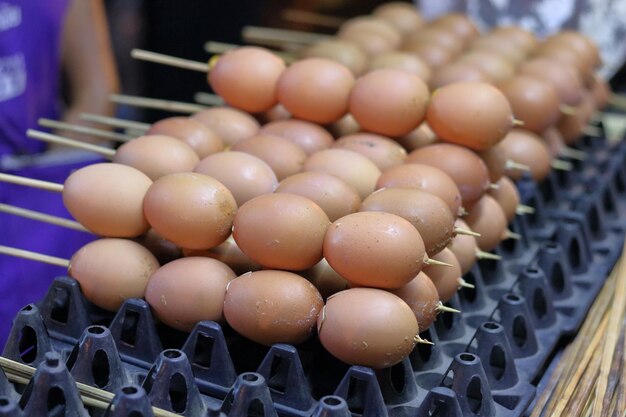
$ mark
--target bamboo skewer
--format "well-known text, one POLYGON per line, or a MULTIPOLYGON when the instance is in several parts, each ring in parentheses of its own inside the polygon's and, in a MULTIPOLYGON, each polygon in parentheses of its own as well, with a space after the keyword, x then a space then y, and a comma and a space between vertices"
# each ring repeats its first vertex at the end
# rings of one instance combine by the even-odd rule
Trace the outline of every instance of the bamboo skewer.
POLYGON ((286 44, 297 45, 302 46, 325 40, 333 39, 332 36, 301 31, 297 31, 284 29, 269 28, 254 26, 245 26, 242 31, 242 37, 245 42, 250 43, 255 43, 280 47, 286 44))
POLYGON ((133 137, 128 135, 119 133, 106 131, 90 127, 77 125, 44 118, 40 118, 37 123, 41 126, 56 129, 60 129, 74 132, 101 138, 110 139, 118 141, 128 141, 134 139, 133 137))
MULTIPOLYGON (((216 54, 223 54, 229 51, 240 47, 240 45, 219 42, 213 41, 209 41, 204 44, 204 49, 207 53, 216 54)), ((292 63, 297 60, 297 56, 293 53, 277 51, 270 51, 274 54, 282 59, 288 64, 292 63)))
POLYGON ((282 12, 281 16, 283 20, 296 23, 312 24, 333 29, 339 28, 345 21, 345 19, 333 16, 295 9, 287 9, 282 12))
POLYGON ((63 185, 46 181, 43 181, 4 173, 0 173, 0 181, 13 184, 20 185, 56 192, 63 192, 63 185))
POLYGON ((42 254, 35 252, 0 245, 0 254, 8 255, 25 259, 32 260, 48 264, 64 267, 69 267, 70 261, 66 259, 42 254))
POLYGON ((90 233, 87 229, 78 222, 59 217, 22 208, 5 204, 0 204, 0 212, 16 215, 21 217, 56 225, 75 230, 90 233))
POLYGON ((210 106, 223 106, 225 103, 223 99, 219 96, 214 94, 203 92, 197 92, 194 96, 194 101, 200 104, 210 106))
POLYGON ((77 148, 93 152, 98 153, 108 158, 112 158, 116 154, 116 150, 109 148, 66 138, 56 135, 38 131, 31 129, 27 129, 27 135, 28 137, 43 141, 77 148))
POLYGON ((209 109, 210 107, 198 104, 174 101, 168 100, 148 98, 135 96, 121 95, 115 94, 110 96, 110 100, 115 103, 147 108, 163 110, 172 112, 185 113, 195 113, 204 110, 209 109))
POLYGON ((98 115, 87 113, 81 113, 78 117, 82 120, 103 124, 108 126, 112 126, 116 127, 129 129, 146 131, 150 129, 151 125, 147 123, 145 123, 134 121, 117 118, 98 115))
POLYGON ((176 57, 140 49, 131 49, 131 57, 141 60, 151 62, 167 65, 194 71, 208 73, 210 68, 209 64, 191 60, 176 57))

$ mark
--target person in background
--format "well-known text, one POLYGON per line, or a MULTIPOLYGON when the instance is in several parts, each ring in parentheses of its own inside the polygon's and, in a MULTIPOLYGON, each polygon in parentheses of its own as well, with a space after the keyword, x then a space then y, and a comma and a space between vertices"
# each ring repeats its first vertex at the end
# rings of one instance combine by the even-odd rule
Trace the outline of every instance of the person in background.
MULTIPOLYGON (((119 84, 109 39, 104 8, 102 0, 0 0, 0 172, 62 183, 73 170, 101 160, 92 154, 64 149, 52 149, 43 143, 26 137, 26 129, 37 128, 37 118, 44 117, 80 124, 79 115, 83 112, 111 115, 115 111, 108 99, 109 95, 118 91, 119 84)), ((21 307, 41 299, 55 276, 67 274, 66 269, 5 256, 0 256, 0 348, 5 344, 12 319, 21 307)), ((66 258, 88 241, 95 239, 93 235, 0 213, 0 244, 66 258)), ((31 188, 0 183, 0 203, 13 205, 54 215, 68 217, 60 194, 31 188)))

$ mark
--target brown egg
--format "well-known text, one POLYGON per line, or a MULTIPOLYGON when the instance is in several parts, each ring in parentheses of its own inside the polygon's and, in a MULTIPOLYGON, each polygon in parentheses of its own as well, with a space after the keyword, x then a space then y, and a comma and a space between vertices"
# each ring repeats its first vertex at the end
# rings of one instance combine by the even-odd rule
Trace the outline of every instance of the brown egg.
POLYGON ((266 49, 252 46, 246 46, 233 49, 221 55, 208 74, 208 80, 212 88, 225 102, 234 107, 250 113, 256 113, 269 110, 277 103, 276 86, 278 81, 285 69, 285 63, 280 57, 266 49))
POLYGON ((353 151, 341 149, 329 149, 313 153, 307 160, 304 167, 304 172, 321 172, 336 176, 356 189, 361 199, 365 198, 374 191, 376 183, 381 173, 377 166, 367 158, 353 151))
POLYGON ((462 82, 448 85, 439 89, 433 94, 426 116, 429 125, 435 133, 441 140, 470 148, 476 150, 485 150, 499 142, 509 131, 513 125, 513 115, 511 107, 503 93, 491 85, 477 82, 462 82))
POLYGON ((298 146, 308 155, 323 149, 330 147, 333 142, 333 137, 326 129, 316 124, 305 121, 293 119, 268 123, 261 128, 259 134, 264 135, 269 135, 278 136, 289 140, 298 146))
POLYGON ((562 135, 556 127, 551 127, 546 129, 541 136, 547 145, 548 146, 551 158, 556 158, 561 155, 563 149, 565 145, 562 135))
POLYGON ((407 52, 393 51, 380 54, 372 58, 369 63, 369 67, 368 71, 373 71, 379 69, 394 69, 406 71, 419 77, 424 83, 428 83, 431 77, 431 71, 427 64, 420 58, 416 54, 412 54, 407 52))
MULTIPOLYGON (((472 231, 482 234, 475 238, 479 248, 484 251, 490 251, 498 246, 506 232, 507 228, 507 220, 502 208, 493 197, 485 194, 471 210, 469 215, 464 219, 472 231)), ((425 271, 430 277, 429 271, 425 271)))
POLYGON ((190 146, 183 142, 170 136, 158 135, 146 135, 135 139, 122 145, 117 151, 112 160, 113 162, 130 166, 139 170, 144 173, 153 180, 169 174, 192 171, 199 161, 197 154, 190 146))
POLYGON ((173 174, 160 178, 149 188, 144 198, 144 212, 149 223, 157 233, 179 246, 192 249, 206 249, 214 247, 225 241, 230 234, 237 206, 236 202, 230 191, 223 184, 211 177, 201 174, 188 172, 173 174))
POLYGON ((503 38, 516 47, 528 54, 535 50, 538 46, 539 42, 533 32, 524 29, 518 26, 499 26, 489 33, 490 36, 495 36, 503 38))
POLYGON ((474 82, 491 83, 492 81, 481 69, 470 63, 466 62, 457 61, 453 63, 442 67, 433 75, 430 84, 430 86, 433 91, 447 85, 462 82, 474 82))
POLYGON ((290 120, 292 116, 281 104, 277 104, 271 109, 264 113, 262 117, 265 122, 268 123, 286 120, 290 120))
POLYGON ((484 161, 489 173, 489 178, 491 183, 497 183, 502 177, 505 174, 507 166, 507 157, 501 145, 499 144, 485 151, 478 152, 479 157, 484 161))
POLYGON ((424 119, 429 98, 428 87, 419 77, 400 70, 388 69, 381 69, 369 73, 359 78, 351 92, 349 102, 349 108, 352 115, 363 129, 386 136, 400 136, 408 133, 417 127, 424 119))
POLYGON ((173 243, 159 235, 152 229, 149 229, 147 233, 133 240, 143 246, 151 252, 159 262, 160 266, 179 258, 183 257, 183 253, 181 249, 173 243))
POLYGON ((446 266, 428 265, 424 266, 423 271, 431 280, 436 288, 439 298, 443 302, 447 302, 452 298, 459 288, 459 280, 462 276, 460 264, 451 250, 446 248, 432 257, 434 259, 452 265, 451 267, 446 266))
POLYGON ((556 126, 563 140, 566 145, 571 145, 577 142, 583 134, 583 131, 587 123, 582 120, 580 106, 576 107, 576 108, 576 114, 564 114, 560 119, 556 126))
POLYGON ((240 334, 249 339, 268 346, 277 343, 297 344, 303 342, 310 337, 318 317, 324 305, 321 296, 315 287, 305 279, 293 273, 284 271, 267 270, 247 273, 236 278, 228 283, 224 306, 224 316, 229 325, 240 334))
POLYGON ((197 154, 199 158, 203 158, 209 155, 222 151, 225 146, 220 136, 214 131, 205 125, 193 119, 186 117, 171 117, 159 121, 153 124, 147 132, 148 135, 164 135, 176 138, 182 141, 191 147, 197 154))
POLYGON ((594 71, 593 65, 589 62, 585 60, 585 58, 581 53, 574 49, 570 48, 568 44, 556 41, 558 42, 544 42, 534 54, 534 58, 543 58, 557 62, 566 67, 568 67, 576 70, 586 86, 591 82, 594 71))
POLYGON ((512 221, 516 215, 517 208, 520 203, 520 195, 514 182, 504 175, 497 183, 498 187, 497 189, 490 190, 488 194, 496 200, 496 201, 501 207, 506 217, 508 224, 512 221))
POLYGON ((466 53, 461 57, 459 58, 459 62, 466 62, 474 65, 482 71, 495 83, 499 83, 508 80, 515 74, 515 69, 514 65, 504 58, 492 52, 481 50, 473 50, 466 53))
POLYGON ((336 122, 332 124, 327 126, 327 127, 334 137, 338 137, 345 136, 356 133, 360 132, 361 128, 352 115, 347 114, 336 122))
POLYGON ((127 298, 143 298, 149 277, 159 268, 159 264, 155 257, 148 250, 138 243, 125 239, 107 238, 90 242, 84 246, 72 256, 68 270, 68 275, 79 282, 82 293, 90 302, 108 311, 116 311, 127 298))
POLYGON ((499 56, 505 59, 515 67, 525 60, 526 54, 522 49, 511 43, 511 41, 503 37, 492 35, 486 35, 473 40, 469 49, 471 51, 486 51, 499 56))
POLYGON ((356 44, 347 40, 335 39, 329 39, 312 44, 303 50, 300 55, 303 58, 322 58, 334 61, 347 67, 355 77, 359 76, 365 72, 367 68, 368 55, 356 44))
MULTIPOLYGON (((533 179, 538 182, 546 178, 550 171, 551 167, 551 159, 549 149, 539 136, 531 132, 520 129, 513 129, 500 144, 508 159, 529 166, 533 179)), ((516 180, 520 179, 523 173, 518 170, 510 169, 505 172, 511 179, 516 180)))
POLYGON ((349 364, 366 366, 376 369, 390 367, 402 361, 413 349, 419 329, 415 315, 409 306, 397 296, 386 291, 370 288, 352 288, 336 294, 329 298, 318 318, 317 327, 320 341, 326 350, 340 360, 349 364))
POLYGON ((299 195, 307 198, 316 203, 326 214, 331 222, 346 215, 357 211, 361 203, 361 199, 355 188, 349 185, 337 177, 332 175, 320 172, 304 172, 286 178, 280 183, 276 189, 276 193, 287 193, 299 195))
POLYGON ((101 236, 114 237, 136 237, 146 232, 150 228, 143 211, 143 200, 147 191, 152 184, 152 180, 139 170, 128 166, 112 163, 98 163, 81 168, 74 172, 66 179, 63 189, 63 203, 74 218, 89 230, 101 236))
POLYGON ((571 30, 564 30, 550 37, 545 41, 551 43, 553 42, 562 45, 566 45, 570 48, 575 50, 583 56, 586 63, 595 69, 600 66, 602 62, 598 47, 590 38, 578 32, 571 30))
POLYGON ((437 289, 433 282, 424 272, 420 272, 414 279, 404 286, 396 290, 389 291, 401 298, 412 310, 417 320, 420 332, 422 332, 430 327, 437 317, 438 311, 437 309, 440 302, 437 289))
POLYGON ((335 122, 345 115, 348 109, 348 101, 351 90, 354 84, 354 75, 344 66, 331 60, 320 58, 309 58, 293 63, 282 75, 277 86, 278 97, 280 102, 294 117, 322 124, 335 122))
POLYGON ((519 68, 520 74, 538 78, 552 84, 556 91, 562 104, 570 106, 577 106, 582 100, 582 82, 579 75, 571 69, 557 62, 542 58, 536 58, 523 63, 519 68))
POLYGON ((481 34, 475 25, 468 16, 460 13, 449 13, 439 17, 430 23, 432 26, 444 28, 453 32, 467 43, 481 34))
POLYGON ((234 220, 233 231, 233 237, 243 252, 253 260, 267 268, 294 270, 303 270, 311 267, 321 260, 324 237, 330 222, 323 210, 311 200, 295 194, 278 193, 264 195, 254 198, 240 207, 234 220))
POLYGON ((256 156, 268 164, 274 172, 279 181, 287 177, 302 171, 307 155, 300 147, 289 140, 278 136, 260 134, 251 138, 238 142, 232 146, 231 150, 247 153, 256 156))
POLYGON ((157 318, 170 327, 187 332, 190 332, 197 323, 204 320, 223 321, 223 307, 227 284, 237 276, 227 265, 214 259, 203 257, 188 257, 173 261, 161 267, 150 277, 146 290, 145 298, 150 305, 157 318))
POLYGON ((376 189, 385 188, 414 188, 419 189, 440 197, 448 206, 453 215, 459 215, 462 201, 460 192, 456 184, 450 176, 440 169, 424 164, 411 163, 392 168, 386 171, 381 175, 376 184, 376 189))
POLYGON ((410 222, 420 234, 423 240, 426 252, 430 256, 440 251, 447 246, 453 236, 454 230, 454 217, 446 203, 440 198, 425 191, 413 188, 387 188, 376 191, 364 200, 359 211, 377 211, 391 213, 399 216, 410 222))
POLYGON ((325 259, 323 259, 311 268, 301 272, 302 276, 314 285, 318 290, 323 298, 326 299, 336 293, 350 288, 349 282, 336 272, 332 268, 325 259))
POLYGON ((428 123, 424 121, 415 129, 408 134, 396 139, 397 142, 408 152, 412 151, 431 144, 437 141, 437 137, 432 130, 428 125, 428 123))
POLYGON ((376 17, 366 16, 360 16, 348 20, 342 25, 337 33, 338 38, 355 43, 367 54, 371 56, 392 50, 397 49, 401 42, 402 37, 401 33, 385 20, 376 17))
POLYGON ((485 164, 480 157, 471 151, 458 145, 446 144, 434 144, 419 149, 410 153, 407 159, 407 163, 415 163, 429 165, 440 169, 450 176, 456 184, 461 194, 463 206, 467 209, 471 208, 482 196, 489 186, 489 173, 485 164))
MULTIPOLYGON (((461 276, 469 272, 477 260, 476 256, 478 249, 477 243, 474 236, 457 234, 452 240, 448 247, 453 252, 459 263, 461 270, 461 276)), ((455 222, 455 227, 461 228, 467 230, 471 228, 463 221, 458 218, 455 222)))
POLYGON ((360 212, 345 216, 336 221, 329 227, 324 240, 324 256, 333 269, 349 281, 358 285, 382 288, 399 288, 414 278, 421 269, 425 254, 424 243, 419 233, 411 223, 399 216, 384 212, 360 212))
POLYGON ((553 85, 539 78, 522 75, 518 75, 498 85, 498 87, 504 94, 508 100, 511 106, 516 119, 520 120, 524 123, 523 128, 539 134, 549 127, 555 124, 561 116, 559 97, 553 85))
POLYGON ((463 48, 463 42, 455 33, 445 29, 432 26, 427 26, 414 33, 407 36, 404 40, 402 47, 403 50, 412 51, 422 45, 434 45, 449 52, 452 56, 456 56, 462 52, 463 48))
POLYGON ((251 137, 257 134, 260 128, 259 123, 250 115, 239 110, 225 107, 216 107, 201 111, 190 117, 196 120, 214 130, 222 139, 226 146, 230 146, 237 142, 251 137))
POLYGON ((216 179, 226 186, 232 194, 239 206, 251 199, 260 195, 272 193, 276 188, 278 184, 278 180, 272 169, 268 164, 258 157, 248 153, 233 151, 219 153, 206 157, 195 167, 194 172, 210 176, 216 179))
POLYGON ((413 5, 402 2, 390 2, 379 5, 371 13, 376 17, 384 20, 390 24, 402 34, 405 35, 417 31, 424 23, 424 19, 413 5))
POLYGON ((374 162, 382 172, 389 168, 403 164, 407 156, 406 151, 396 142, 383 136, 369 133, 359 133, 338 138, 331 147, 351 150, 361 154, 374 162))
POLYGON ((261 270, 262 266, 254 262, 246 255, 241 250, 237 245, 232 235, 221 244, 213 248, 206 250, 183 249, 184 256, 189 257, 196 257, 201 256, 215 259, 225 264, 234 271, 238 275, 253 271, 261 270))
POLYGON ((403 51, 414 53, 418 55, 430 68, 435 74, 438 69, 447 65, 453 61, 456 56, 454 52, 448 49, 442 47, 435 44, 420 42, 421 43, 408 44, 403 47, 403 51))

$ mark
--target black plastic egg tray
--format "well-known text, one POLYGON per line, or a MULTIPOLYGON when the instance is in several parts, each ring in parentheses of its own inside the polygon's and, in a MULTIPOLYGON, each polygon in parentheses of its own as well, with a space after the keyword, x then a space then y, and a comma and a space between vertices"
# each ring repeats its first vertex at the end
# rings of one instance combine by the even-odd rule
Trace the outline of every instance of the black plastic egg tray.
MULTIPOLYGON (((464 278, 476 288, 460 290, 448 304, 463 314, 444 313, 421 335, 435 345, 418 345, 409 357, 394 367, 377 371, 364 367, 346 365, 328 355, 315 338, 297 347, 288 345, 260 346, 237 335, 229 328, 213 322, 202 322, 188 335, 156 323, 145 300, 129 299, 114 316, 85 301, 75 280, 57 277, 42 302, 24 307, 15 317, 12 331, 2 356, 38 368, 35 384, 16 386, 22 397, 0 374, 0 417, 4 408, 31 416, 38 407, 50 407, 51 388, 62 391, 69 410, 78 397, 71 379, 117 393, 110 416, 151 416, 149 404, 186 416, 377 417, 459 416, 522 417, 535 396, 536 388, 559 344, 574 334, 621 253, 626 231, 626 141, 611 145, 605 139, 586 137, 576 146, 587 153, 585 161, 570 160, 576 169, 568 172, 555 172, 539 186, 526 178, 517 183, 523 203, 535 207, 535 214, 518 216, 510 226, 522 239, 505 241, 496 251, 503 261, 480 260, 464 278)), ((79 404, 71 416, 103 415, 102 411, 84 409, 79 404)))

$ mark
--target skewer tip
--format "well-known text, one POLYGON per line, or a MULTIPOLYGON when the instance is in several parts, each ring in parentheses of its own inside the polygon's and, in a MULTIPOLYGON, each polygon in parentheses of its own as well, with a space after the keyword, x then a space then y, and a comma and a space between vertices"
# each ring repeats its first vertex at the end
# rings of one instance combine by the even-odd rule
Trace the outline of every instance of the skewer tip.
POLYGON ((503 258, 499 255, 488 252, 480 250, 476 250, 476 256, 479 260, 486 259, 497 261, 499 261, 503 258))
POLYGON ((469 283, 462 278, 458 278, 457 283, 458 283, 458 287, 461 288, 475 289, 475 285, 470 283, 469 283))
POLYGON ((454 228, 454 233, 458 235, 464 235, 477 237, 481 237, 481 234, 470 230, 457 227, 454 228))
POLYGON ((436 308, 437 312, 442 313, 440 312, 445 312, 459 314, 462 312, 460 310, 445 306, 440 300, 436 308))
POLYGON ((423 262, 428 265, 431 266, 440 266, 453 267, 453 265, 445 262, 440 261, 430 258, 426 258, 423 262))
POLYGON ((530 214, 534 214, 535 212, 535 208, 527 205, 521 204, 519 204, 516 208, 516 214, 521 215, 530 214))
POLYGON ((414 342, 418 344, 424 344, 434 346, 434 343, 428 340, 423 338, 418 334, 414 336, 414 342))

